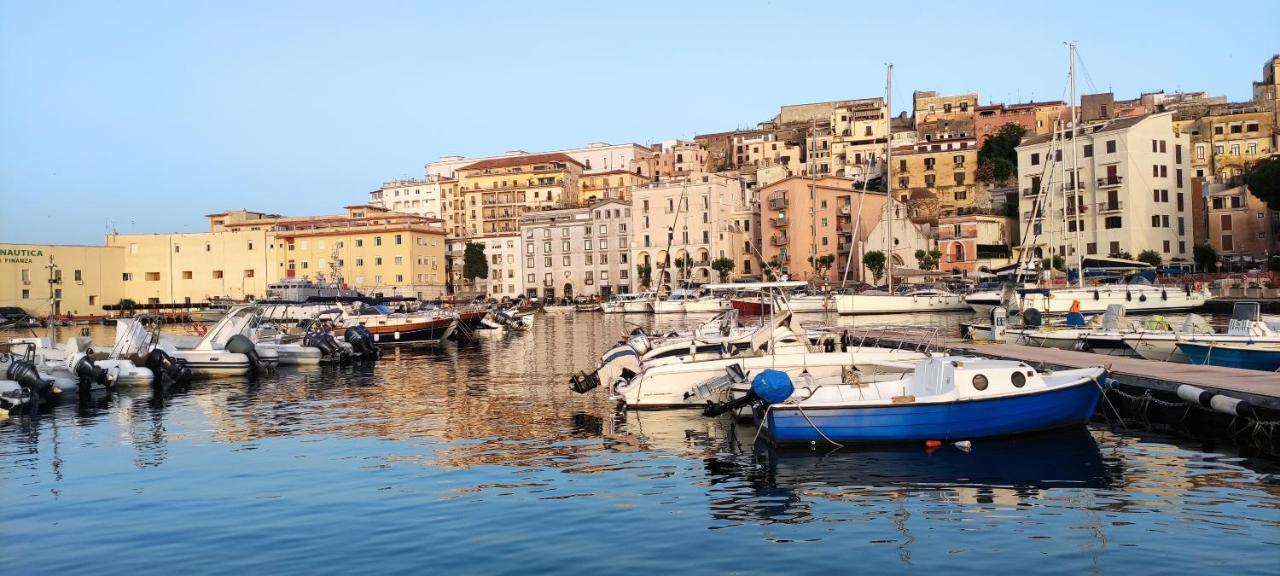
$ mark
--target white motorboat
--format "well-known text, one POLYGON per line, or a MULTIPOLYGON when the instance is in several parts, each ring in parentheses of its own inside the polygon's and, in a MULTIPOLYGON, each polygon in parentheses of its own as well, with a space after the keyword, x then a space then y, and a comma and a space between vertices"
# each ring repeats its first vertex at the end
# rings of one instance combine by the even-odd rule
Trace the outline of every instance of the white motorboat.
POLYGON ((1232 315, 1225 332, 1214 332, 1203 319, 1196 315, 1189 315, 1178 331, 1137 333, 1125 335, 1124 343, 1143 358, 1187 363, 1188 359, 1177 343, 1184 342, 1211 344, 1258 344, 1267 345, 1280 344, 1280 333, 1267 322, 1261 313, 1259 304, 1255 302, 1239 302, 1234 305, 1232 315))
POLYGON ((249 337, 243 335, 255 320, 257 309, 253 306, 235 306, 202 336, 196 338, 170 335, 160 335, 155 348, 161 350, 171 357, 184 361, 194 376, 208 377, 221 376, 242 376, 253 371, 270 371, 279 361, 279 354, 274 350, 257 348, 249 337))
POLYGON ((1033 308, 1047 314, 1064 314, 1070 311, 1073 302, 1080 302, 1079 311, 1083 313, 1102 313, 1112 304, 1122 305, 1128 313, 1150 313, 1189 310, 1202 306, 1211 297, 1206 288, 1196 290, 1189 287, 1172 287, 1131 282, 1127 284, 1112 284, 1089 287, 1034 289, 1020 290, 1020 306, 1024 310, 1033 308))
POLYGON ((812 293, 807 294, 795 294, 787 298, 786 305, 789 310, 796 313, 827 313, 836 310, 836 295, 832 294, 812 293))
POLYGON ((653 304, 656 297, 655 293, 651 292, 643 292, 638 294, 624 295, 629 297, 621 302, 624 313, 653 313, 653 304))
POLYGON ((847 315, 928 312, 970 310, 962 295, 939 289, 922 289, 899 294, 843 294, 836 297, 836 308, 839 314, 847 315))

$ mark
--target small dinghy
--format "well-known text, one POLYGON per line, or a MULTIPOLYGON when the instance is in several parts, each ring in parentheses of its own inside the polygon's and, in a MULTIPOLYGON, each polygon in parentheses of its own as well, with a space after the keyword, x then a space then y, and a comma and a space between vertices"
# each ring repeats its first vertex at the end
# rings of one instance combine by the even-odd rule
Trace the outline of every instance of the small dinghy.
POLYGON ((1191 364, 1238 368, 1274 372, 1280 370, 1280 344, 1256 342, 1252 343, 1227 343, 1210 341, 1202 342, 1183 341, 1176 343, 1177 349, 1186 356, 1191 364))
POLYGON ((735 400, 708 408, 707 415, 717 415, 748 405, 753 406, 755 418, 763 435, 777 444, 914 442, 934 440, 955 441, 1024 434, 1036 431, 1084 425, 1093 414, 1107 380, 1103 367, 1042 373, 1021 362, 970 357, 940 357, 919 361, 912 372, 897 379, 846 384, 837 379, 833 384, 803 374, 797 379, 779 370, 760 370, 751 380, 750 391, 735 400))

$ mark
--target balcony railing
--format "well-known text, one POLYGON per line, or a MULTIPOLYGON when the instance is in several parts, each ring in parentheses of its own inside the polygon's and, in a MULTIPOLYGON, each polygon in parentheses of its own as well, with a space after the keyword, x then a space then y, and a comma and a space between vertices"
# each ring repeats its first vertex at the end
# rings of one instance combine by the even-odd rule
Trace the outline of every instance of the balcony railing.
POLYGON ((771 238, 771 244, 774 246, 784 246, 788 245, 788 238, 784 235, 773 235, 771 238))
POLYGON ((1119 176, 1110 176, 1097 179, 1097 188, 1112 188, 1121 186, 1123 177, 1119 176))
POLYGON ((1076 206, 1068 205, 1063 211, 1064 215, 1071 215, 1082 214, 1087 212, 1087 206, 1081 204, 1076 206))
POLYGON ((1033 187, 1022 188, 1022 197, 1035 197, 1038 193, 1038 189, 1033 187))
POLYGON ((1122 211, 1122 201, 1116 201, 1114 202, 1100 202, 1098 205, 1098 209, 1099 213, 1110 213, 1122 211))
POLYGON ((770 219, 771 224, 776 228, 784 228, 788 226, 788 219, 784 217, 779 217, 770 219))

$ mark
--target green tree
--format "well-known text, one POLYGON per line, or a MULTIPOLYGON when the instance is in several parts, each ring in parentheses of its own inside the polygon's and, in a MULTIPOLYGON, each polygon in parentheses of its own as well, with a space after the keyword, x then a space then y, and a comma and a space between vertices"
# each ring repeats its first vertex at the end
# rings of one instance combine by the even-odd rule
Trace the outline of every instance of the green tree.
POLYGON ((926 251, 922 249, 917 249, 914 254, 917 261, 918 265, 921 270, 937 270, 943 253, 937 249, 926 251))
POLYGON ((1193 261, 1206 272, 1216 272, 1218 261, 1218 255, 1216 250, 1211 244, 1203 244, 1193 247, 1193 261))
POLYGON ((1252 194, 1265 202, 1272 210, 1280 210, 1280 157, 1275 157, 1256 163, 1246 176, 1246 184, 1252 194))
POLYGON ((864 266, 868 268, 873 275, 875 284, 878 284, 884 274, 885 270, 886 258, 884 253, 880 251, 872 251, 864 254, 862 261, 864 266))
POLYGON ((640 284, 643 288, 647 289, 651 286, 652 280, 652 267, 648 264, 639 264, 636 268, 640 284))
POLYGON ((1144 262, 1154 267, 1160 267, 1163 263, 1162 256, 1157 252, 1151 249, 1147 249, 1139 253, 1137 260, 1144 262))
POLYGON ((691 274, 694 262, 692 258, 686 254, 682 257, 677 257, 674 263, 678 272, 678 278, 682 280, 690 276, 691 274))
POLYGON ((1050 258, 1045 258, 1041 260, 1042 269, 1050 269, 1050 268, 1061 271, 1065 271, 1065 258, 1060 255, 1055 255, 1050 258))
POLYGON ((835 256, 829 254, 823 256, 815 257, 810 255, 809 260, 815 273, 815 278, 825 278, 828 270, 829 272, 835 261, 835 256))
POLYGON ((782 268, 783 264, 779 260, 775 259, 766 263, 765 272, 766 278, 770 281, 776 281, 781 273, 783 273, 782 268))
POLYGON ((988 138, 978 152, 978 167, 976 175, 983 182, 989 184, 997 184, 1006 183, 1017 175, 1017 157, 1016 148, 1026 133, 1026 129, 1016 123, 1007 123, 994 135, 988 138))
POLYGON ((711 262, 711 268, 718 273, 720 282, 727 282, 729 276, 735 268, 735 262, 731 258, 725 257, 721 257, 711 262))
POLYGON ((489 273, 488 264, 485 256, 483 244, 468 242, 465 247, 464 256, 463 273, 463 277, 474 285, 476 278, 486 278, 489 273))

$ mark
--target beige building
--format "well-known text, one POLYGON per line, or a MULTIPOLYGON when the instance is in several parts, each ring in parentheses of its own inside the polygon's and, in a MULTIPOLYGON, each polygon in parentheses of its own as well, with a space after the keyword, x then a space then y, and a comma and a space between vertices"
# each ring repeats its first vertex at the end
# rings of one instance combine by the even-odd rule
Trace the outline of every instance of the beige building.
MULTIPOLYGON (((713 260, 723 257, 735 260, 734 277, 745 274, 742 265, 750 233, 739 225, 752 211, 750 196, 741 180, 728 175, 695 173, 685 178, 666 180, 632 189, 632 218, 630 247, 632 264, 651 266, 651 288, 657 288, 661 284, 674 286, 679 272, 674 263, 685 256, 693 261, 691 269, 684 271, 685 279, 694 282, 709 282, 717 280, 717 275, 710 267, 713 260), (671 267, 663 271, 670 249, 671 267)), ((641 288, 640 278, 631 284, 636 290, 641 288)))
POLYGON ((456 181, 442 179, 437 176, 424 179, 408 179, 387 181, 377 190, 370 193, 370 204, 393 211, 414 214, 431 218, 443 218, 443 189, 450 184, 456 184, 456 181))
POLYGON ((1122 118, 1080 127, 1082 133, 1072 139, 1079 166, 1078 177, 1071 172, 1072 149, 1056 147, 1050 134, 1025 139, 1018 149, 1018 170, 1021 192, 1020 227, 1039 232, 1035 244, 1046 256, 1051 253, 1071 257, 1077 255, 1077 242, 1084 256, 1138 255, 1142 250, 1153 249, 1167 260, 1191 258, 1192 217, 1190 137, 1174 129, 1170 112, 1122 118), (1047 189, 1048 206, 1036 202, 1040 189, 1047 189))
POLYGON ((1264 261, 1276 252, 1275 230, 1278 224, 1277 217, 1279 213, 1268 209, 1264 202, 1249 192, 1246 186, 1242 185, 1238 177, 1219 184, 1208 184, 1205 189, 1207 209, 1208 241, 1225 261, 1244 259, 1264 261))
POLYGON ((978 202, 976 185, 977 151, 973 120, 941 120, 921 125, 916 143, 910 147, 895 149, 893 156, 894 163, 892 189, 896 199, 909 205, 914 220, 932 222, 943 216, 950 216, 973 208, 978 202))
POLYGON ((586 204, 605 199, 616 199, 626 201, 629 197, 629 191, 632 187, 646 184, 650 182, 650 178, 631 172, 617 170, 605 172, 597 172, 582 175, 579 180, 580 184, 580 192, 577 202, 579 204, 586 204))
POLYGON ((939 266, 940 270, 973 278, 979 271, 988 271, 1009 264, 1012 254, 1010 246, 1018 242, 1010 235, 1013 229, 1011 219, 1001 216, 982 214, 970 214, 940 218, 937 235, 938 250, 943 253, 939 266))
POLYGON ((602 172, 622 170, 650 177, 654 175, 648 171, 650 164, 646 161, 654 154, 649 148, 636 143, 620 144, 610 144, 602 142, 595 142, 583 147, 559 150, 543 153, 533 153, 517 150, 508 152, 502 155, 477 158, 468 158, 460 156, 448 156, 426 164, 425 171, 428 178, 458 179, 457 171, 478 162, 498 160, 512 157, 545 154, 564 154, 581 165, 583 173, 602 172))
POLYGON ((940 95, 934 91, 914 91, 913 96, 913 113, 915 126, 918 130, 922 125, 951 120, 962 120, 973 121, 975 111, 978 105, 978 95, 974 93, 951 95, 940 95))
POLYGON ((553 298, 583 296, 599 296, 606 299, 613 294, 630 292, 632 275, 629 250, 631 207, 627 202, 607 198, 587 206, 528 212, 520 219, 525 252, 524 258, 525 290, 530 297, 553 298))
POLYGON ((831 174, 838 177, 845 177, 860 181, 878 176, 884 172, 883 157, 889 138, 889 112, 882 98, 870 98, 850 102, 836 107, 831 116, 831 174))
POLYGON ((45 317, 51 314, 77 318, 101 317, 109 314, 102 306, 119 304, 124 297, 122 280, 124 250, 117 247, 66 245, 7 244, 0 244, 0 307, 19 307, 32 316, 45 317), (55 265, 52 284, 49 264, 55 265))
POLYGON ((1272 114, 1263 110, 1255 104, 1231 104, 1212 107, 1208 115, 1199 118, 1192 133, 1192 169, 1197 177, 1224 179, 1243 175, 1253 163, 1269 157, 1275 150, 1273 137, 1272 114))
POLYGON ((510 156, 476 162, 457 169, 456 173, 459 184, 456 206, 461 205, 463 228, 457 236, 470 237, 507 236, 519 233, 519 218, 526 211, 558 205, 576 203, 580 193, 579 179, 584 168, 580 162, 562 153, 541 154, 510 156))
POLYGON ((269 227, 259 223, 239 229, 235 227, 200 233, 137 234, 112 234, 105 237, 105 245, 122 249, 122 277, 123 296, 140 304, 200 304, 212 298, 250 299, 266 296, 266 286, 282 276, 276 262, 269 227))

